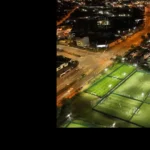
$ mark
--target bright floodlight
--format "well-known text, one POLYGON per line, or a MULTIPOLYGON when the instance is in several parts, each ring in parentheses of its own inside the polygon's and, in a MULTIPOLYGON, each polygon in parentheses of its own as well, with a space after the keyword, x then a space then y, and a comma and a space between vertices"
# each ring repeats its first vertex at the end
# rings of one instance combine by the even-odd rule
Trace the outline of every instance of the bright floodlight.
POLYGON ((142 96, 144 96, 144 93, 142 93, 142 96))
POLYGON ((107 69, 109 68, 105 68, 105 71, 109 70, 107 69))
POLYGON ((116 123, 113 123, 112 127, 115 127, 116 123))
POLYGON ((67 115, 68 118, 72 117, 71 116, 71 113, 67 115))
POLYGON ((110 87, 112 87, 111 83, 109 86, 110 87))
POLYGON ((135 67, 137 67, 137 64, 134 64, 135 67))

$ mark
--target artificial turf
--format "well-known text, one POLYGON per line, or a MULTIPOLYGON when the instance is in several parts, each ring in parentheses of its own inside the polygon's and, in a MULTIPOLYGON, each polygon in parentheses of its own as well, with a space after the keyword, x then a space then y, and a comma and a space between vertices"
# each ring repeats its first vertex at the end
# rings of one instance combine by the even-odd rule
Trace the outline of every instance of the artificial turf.
POLYGON ((88 126, 83 125, 74 123, 70 123, 67 127, 68 128, 88 128, 88 126))
POLYGON ((127 97, 139 100, 140 101, 144 101, 146 97, 147 97, 150 92, 150 74, 148 74, 141 72, 137 72, 135 73, 127 80, 113 92, 115 93, 126 96, 127 97))
POLYGON ((131 120, 131 122, 138 124, 144 127, 148 127, 146 128, 150 127, 150 104, 147 104, 143 103, 139 110, 138 110, 131 120))
POLYGON ((94 84, 85 91, 87 92, 94 95, 101 97, 103 97, 105 95, 117 85, 120 81, 119 79, 109 77, 105 77, 104 79, 94 84))
POLYGON ((113 65, 109 67, 96 77, 93 81, 93 83, 95 83, 102 79, 114 71, 122 66, 124 64, 118 63, 114 63, 113 65))
POLYGON ((133 66, 124 65, 122 66, 114 72, 110 74, 110 76, 115 77, 120 79, 124 79, 126 77, 132 72, 135 70, 135 67, 133 66))
POLYGON ((146 98, 145 102, 150 104, 150 96, 146 98))
POLYGON ((95 110, 105 113, 112 116, 126 120, 130 120, 130 119, 141 104, 141 102, 132 100, 128 98, 120 96, 113 94, 109 95, 109 96, 98 103, 99 104, 95 106, 97 107, 94 107, 95 110))

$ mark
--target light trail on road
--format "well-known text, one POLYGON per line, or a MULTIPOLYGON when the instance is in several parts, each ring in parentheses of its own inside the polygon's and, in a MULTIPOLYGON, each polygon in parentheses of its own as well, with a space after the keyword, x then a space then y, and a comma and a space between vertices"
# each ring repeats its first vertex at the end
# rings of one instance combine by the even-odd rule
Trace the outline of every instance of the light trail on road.
POLYGON ((57 22, 57 26, 61 24, 70 17, 70 16, 78 7, 79 6, 75 6, 64 18, 57 22))

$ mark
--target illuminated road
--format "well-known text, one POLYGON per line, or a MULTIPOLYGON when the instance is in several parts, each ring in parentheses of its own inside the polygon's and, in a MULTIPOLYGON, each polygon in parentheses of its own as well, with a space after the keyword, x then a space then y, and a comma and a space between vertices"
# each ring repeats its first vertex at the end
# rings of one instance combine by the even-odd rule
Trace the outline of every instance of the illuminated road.
POLYGON ((70 16, 78 7, 79 6, 75 6, 64 18, 57 22, 57 26, 61 24, 70 17, 70 16))
POLYGON ((71 52, 75 54, 79 55, 82 57, 77 57, 73 55, 62 52, 57 52, 57 55, 62 54, 65 56, 79 61, 79 67, 78 65, 79 70, 76 71, 75 69, 73 70, 68 74, 67 74, 62 78, 57 78, 57 93, 65 87, 68 87, 65 90, 57 95, 57 106, 61 106, 61 100, 65 97, 69 97, 73 96, 78 88, 82 86, 83 87, 84 87, 89 83, 87 82, 93 78, 107 67, 114 61, 110 60, 113 56, 120 55, 122 56, 130 49, 131 45, 140 45, 141 41, 142 41, 141 37, 142 35, 146 35, 149 31, 150 33, 150 14, 145 13, 145 25, 144 29, 136 33, 130 37, 129 37, 124 41, 109 49, 104 52, 91 52, 77 48, 61 45, 57 45, 58 48, 62 48, 63 49, 67 52, 68 51, 69 53, 71 52), (85 77, 82 78, 82 73, 86 74, 85 77))

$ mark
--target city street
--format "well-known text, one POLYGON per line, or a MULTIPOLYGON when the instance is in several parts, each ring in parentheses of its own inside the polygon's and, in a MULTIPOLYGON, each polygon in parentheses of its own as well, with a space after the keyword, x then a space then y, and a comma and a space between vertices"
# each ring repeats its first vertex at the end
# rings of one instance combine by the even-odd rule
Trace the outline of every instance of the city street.
POLYGON ((63 19, 57 22, 57 26, 61 24, 70 17, 70 15, 79 7, 77 6, 71 10, 63 19))
POLYGON ((142 35, 146 35, 150 30, 150 14, 147 13, 147 9, 146 7, 145 18, 145 24, 144 29, 134 34, 130 37, 129 37, 124 41, 112 47, 104 52, 91 52, 81 49, 67 46, 63 45, 57 45, 57 47, 65 50, 65 52, 57 52, 57 55, 63 55, 74 60, 78 60, 79 62, 79 66, 61 78, 57 78, 57 106, 61 106, 61 100, 64 98, 69 98, 74 95, 79 88, 87 85, 89 81, 97 75, 107 67, 113 63, 114 62, 110 59, 113 57, 117 55, 119 55, 124 56, 124 55, 131 47, 131 45, 140 45, 141 41, 142 41, 141 37, 142 35), (73 53, 81 56, 82 57, 77 57, 77 56, 66 53, 66 52, 73 53), (62 89, 66 88, 64 87, 68 87, 63 91, 62 89), (83 74, 85 74, 85 77, 82 77, 83 74))

